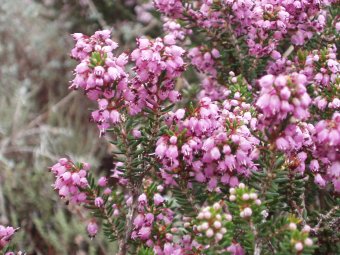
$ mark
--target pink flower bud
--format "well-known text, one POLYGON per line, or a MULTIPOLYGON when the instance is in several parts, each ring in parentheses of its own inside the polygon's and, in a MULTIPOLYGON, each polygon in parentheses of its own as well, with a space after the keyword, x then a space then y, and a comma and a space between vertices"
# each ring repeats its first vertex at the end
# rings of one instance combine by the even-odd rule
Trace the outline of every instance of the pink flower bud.
POLYGON ((94 222, 90 222, 87 226, 87 230, 89 237, 94 238, 98 231, 98 225, 94 222))
POLYGON ((107 184, 107 178, 105 177, 100 177, 98 181, 98 185, 102 187, 105 187, 107 184))
POLYGON ((95 198, 94 202, 95 206, 100 207, 102 207, 104 203, 104 200, 100 197, 96 197, 98 198, 95 198))

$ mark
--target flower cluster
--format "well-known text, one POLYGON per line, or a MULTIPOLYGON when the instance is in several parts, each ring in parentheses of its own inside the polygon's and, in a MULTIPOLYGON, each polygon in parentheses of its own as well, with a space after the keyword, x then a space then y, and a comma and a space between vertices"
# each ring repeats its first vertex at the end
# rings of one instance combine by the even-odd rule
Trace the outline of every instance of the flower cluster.
POLYGON ((221 30, 228 33, 232 33, 239 37, 245 36, 247 45, 249 48, 249 53, 257 57, 268 56, 288 37, 293 45, 302 45, 313 36, 314 33, 322 31, 326 24, 326 16, 323 9, 335 1, 324 0, 324 1, 259 1, 251 0, 221 0, 219 1, 195 1, 184 10, 181 1, 156 1, 156 7, 165 15, 171 18, 179 18, 194 24, 198 27, 209 29, 213 28, 221 30), (233 25, 233 31, 229 31, 233 25))
POLYGON ((232 220, 232 216, 227 213, 223 213, 222 207, 219 203, 215 203, 212 207, 205 207, 201 210, 197 216, 197 218, 194 222, 194 230, 198 232, 199 235, 203 235, 205 237, 201 240, 208 240, 208 244, 212 239, 217 243, 221 241, 224 235, 227 231, 224 225, 225 222, 232 220))
POLYGON ((267 68, 267 72, 274 75, 282 74, 286 74, 294 72, 298 72, 306 76, 307 80, 307 84, 313 85, 315 92, 320 97, 316 98, 320 102, 316 105, 320 105, 321 109, 325 107, 327 103, 322 103, 321 99, 325 100, 324 98, 320 98, 322 95, 324 90, 328 88, 331 84, 335 84, 340 71, 340 67, 336 57, 337 47, 333 44, 319 50, 314 50, 310 52, 307 52, 300 50, 297 55, 292 60, 288 60, 286 57, 282 57, 279 52, 275 51, 271 54, 273 61, 269 61, 267 68))
POLYGON ((268 63, 267 72, 274 75, 283 74, 288 74, 294 72, 298 72, 306 76, 306 84, 311 87, 312 104, 319 110, 322 111, 330 110, 331 111, 340 109, 340 101, 336 91, 340 90, 339 80, 340 66, 336 56, 337 49, 335 45, 329 45, 329 47, 318 50, 314 50, 310 52, 299 51, 297 56, 292 60, 282 57, 280 53, 272 54, 272 56, 275 60, 268 63))
POLYGON ((282 133, 276 140, 276 145, 279 150, 285 152, 288 162, 293 162, 298 160, 299 164, 293 169, 299 172, 303 173, 308 165, 310 170, 315 176, 315 182, 321 187, 325 187, 328 182, 332 182, 336 191, 340 191, 340 176, 339 172, 340 162, 339 152, 340 148, 340 115, 335 112, 331 120, 320 120, 315 126, 310 123, 302 122, 295 124, 289 124, 282 133), (309 163, 307 163, 308 159, 308 155, 310 159, 309 163))
POLYGON ((192 34, 192 30, 190 29, 184 28, 175 20, 170 19, 165 17, 164 20, 163 29, 166 33, 167 34, 173 37, 174 39, 182 41, 187 37, 185 36, 192 34))
POLYGON ((334 44, 333 46, 325 49, 321 51, 313 51, 312 54, 308 55, 306 59, 306 68, 304 69, 319 71, 314 75, 313 80, 317 85, 322 86, 329 86, 330 83, 334 83, 340 71, 340 65, 336 58, 337 50, 336 46, 334 44))
POLYGON ((315 159, 311 164, 311 169, 317 174, 315 180, 320 186, 325 186, 328 181, 332 182, 336 191, 340 192, 340 153, 339 155, 340 147, 340 113, 335 113, 331 120, 322 120, 318 122, 315 126, 315 134, 313 138, 315 145, 315 151, 313 151, 313 155, 315 159), (325 167, 320 167, 321 164, 325 167))
MULTIPOLYGON (((133 221, 133 230, 130 237, 134 240, 140 240, 148 246, 153 248, 157 255, 162 255, 173 254, 166 251, 169 250, 177 250, 177 252, 181 252, 181 248, 177 245, 173 245, 173 234, 176 232, 176 228, 171 228, 174 217, 174 212, 169 208, 167 208, 165 198, 158 193, 154 194, 153 198, 148 199, 147 194, 143 193, 138 198, 138 213, 133 221), (168 232, 167 229, 172 229, 172 231, 168 232)), ((175 253, 178 254, 183 254, 181 253, 175 253)))
POLYGON ((315 131, 314 126, 305 122, 301 122, 296 124, 289 124, 284 130, 280 136, 276 139, 275 143, 278 150, 285 152, 288 162, 295 162, 298 160, 299 164, 295 167, 292 166, 295 164, 289 164, 292 169, 298 172, 303 173, 306 167, 307 152, 313 151, 315 147, 313 140, 313 135, 315 131))
POLYGON ((173 102, 179 101, 180 95, 174 88, 174 80, 184 71, 185 65, 182 57, 184 53, 183 49, 175 45, 175 39, 170 36, 163 39, 159 38, 153 41, 146 38, 141 38, 137 39, 138 48, 133 51, 129 57, 125 52, 116 57, 112 51, 118 48, 118 44, 110 40, 111 32, 107 30, 97 32, 90 37, 80 34, 73 35, 76 41, 75 48, 71 51, 71 56, 80 62, 75 69, 75 77, 70 87, 75 89, 80 88, 84 89, 89 99, 98 102, 98 110, 92 111, 92 119, 97 123, 102 135, 111 124, 115 124, 121 121, 122 110, 127 109, 130 115, 134 115, 140 112, 146 107, 153 109, 158 106, 159 101, 169 100, 173 102), (131 77, 125 70, 130 57, 135 64, 133 68, 135 75, 131 77))
POLYGON ((1 250, 10 242, 14 235, 17 230, 17 229, 14 228, 10 226, 4 227, 6 226, 0 225, 0 250, 1 250))
POLYGON ((192 177, 195 181, 208 183, 208 189, 212 190, 216 188, 219 182, 233 186, 238 185, 238 179, 236 174, 247 176, 257 169, 255 162, 258 156, 258 151, 256 146, 259 142, 251 133, 249 128, 256 120, 251 116, 250 109, 250 105, 240 101, 234 100, 226 100, 221 106, 207 98, 200 99, 199 106, 185 117, 185 110, 179 109, 175 113, 170 112, 167 120, 170 130, 169 135, 162 136, 157 142, 156 153, 162 164, 164 171, 162 175, 166 183, 172 183, 172 178, 177 176, 173 173, 187 174, 192 177), (167 172, 173 172, 168 175, 167 172))
POLYGON ((54 165, 50 168, 52 173, 54 174, 56 178, 55 182, 53 186, 55 190, 57 190, 60 197, 63 198, 72 203, 80 204, 86 201, 87 197, 86 193, 81 190, 88 188, 87 172, 90 168, 90 165, 87 163, 75 164, 67 158, 61 158, 58 163, 54 165))
POLYGON ((184 7, 181 0, 155 0, 154 2, 155 8, 156 8, 161 12, 172 18, 177 18, 181 17, 184 10, 184 7))
POLYGON ((211 50, 205 47, 194 47, 189 50, 188 56, 192 65, 200 72, 202 77, 201 86, 202 89, 199 95, 199 98, 208 97, 214 100, 221 100, 226 99, 230 91, 225 87, 220 85, 217 80, 217 62, 221 57, 220 52, 215 48, 211 49, 211 50))
POLYGON ((214 101, 223 100, 227 99, 231 92, 228 88, 225 87, 220 85, 214 78, 208 76, 204 79, 202 80, 201 85, 202 89, 199 94, 198 97, 201 99, 205 97, 209 97, 210 99, 214 101))
POLYGON ((191 64, 195 66, 199 71, 208 74, 213 77, 216 77, 217 73, 217 72, 214 66, 215 66, 215 60, 219 58, 220 54, 218 50, 216 49, 212 49, 211 51, 207 51, 205 50, 201 47, 194 47, 189 51, 188 56, 191 60, 191 64))
POLYGON ((136 75, 131 81, 130 90, 126 97, 129 108, 129 112, 133 115, 141 111, 145 107, 153 109, 158 106, 162 101, 169 100, 172 102, 177 102, 180 98, 180 94, 175 89, 174 79, 178 77, 184 70, 185 66, 183 58, 184 50, 180 47, 176 46, 174 38, 170 37, 165 37, 164 40, 157 38, 156 40, 152 41, 146 38, 137 39, 138 48, 131 53, 131 58, 135 65, 133 69, 136 73, 136 75))
POLYGON ((261 87, 260 96, 257 101, 256 104, 262 113, 263 114, 262 119, 263 123, 275 125, 282 123, 282 121, 291 116, 298 120, 303 120, 309 117, 309 106, 311 103, 311 99, 308 93, 305 85, 307 80, 305 75, 294 73, 289 76, 285 76, 281 75, 276 77, 272 75, 266 75, 259 80, 259 86, 261 87))
POLYGON ((258 197, 257 193, 252 189, 247 188, 244 183, 240 183, 237 188, 232 188, 229 190, 230 194, 229 199, 232 202, 236 202, 240 207, 240 217, 245 219, 251 217, 253 213, 253 211, 252 207, 260 206, 262 202, 261 201, 258 197))
POLYGON ((291 41, 294 45, 301 45, 313 36, 313 33, 321 31, 324 27, 326 23, 326 18, 322 12, 322 8, 328 5, 330 1, 269 1, 239 0, 237 1, 225 1, 227 5, 231 8, 231 14, 228 18, 231 23, 237 26, 236 32, 239 36, 246 35, 250 54, 254 55, 258 57, 271 54, 274 49, 276 49, 280 42, 285 40, 285 38, 290 37, 291 41))
POLYGON ((309 233, 311 229, 311 228, 309 225, 305 225, 302 229, 303 230, 298 230, 297 223, 296 225, 296 221, 294 222, 290 222, 288 226, 288 230, 290 233, 292 237, 291 242, 291 244, 296 252, 301 252, 305 249, 309 247, 313 246, 313 240, 309 237, 309 233))
POLYGON ((89 99, 98 102, 98 110, 92 112, 92 119, 97 123, 102 135, 110 124, 120 122, 120 114, 118 110, 121 108, 128 85, 128 75, 125 71, 125 66, 128 61, 128 56, 124 53, 115 58, 113 51, 118 48, 118 44, 111 40, 111 31, 107 30, 98 31, 93 35, 89 37, 79 33, 72 35, 76 41, 75 47, 71 50, 71 56, 75 59, 80 62, 75 69, 75 77, 72 82, 71 88, 77 89, 80 88, 84 89, 89 99))

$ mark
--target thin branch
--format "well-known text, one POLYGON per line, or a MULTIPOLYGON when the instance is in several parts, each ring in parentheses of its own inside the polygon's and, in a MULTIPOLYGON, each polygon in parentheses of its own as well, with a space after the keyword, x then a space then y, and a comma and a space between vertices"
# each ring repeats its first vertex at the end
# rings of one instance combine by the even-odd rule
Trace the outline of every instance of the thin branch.
POLYGON ((5 205, 5 200, 4 198, 2 182, 0 182, 0 222, 3 223, 7 223, 8 221, 8 219, 5 208, 6 208, 5 205))
POLYGON ((283 58, 287 58, 294 50, 294 46, 293 45, 289 45, 291 46, 284 52, 283 57, 283 58))
POLYGON ((96 6, 92 0, 87 0, 87 1, 89 8, 93 15, 98 21, 101 27, 104 29, 109 27, 105 20, 104 20, 102 15, 98 10, 96 6))
POLYGON ((334 207, 325 215, 320 215, 320 219, 316 226, 313 229, 313 231, 316 235, 318 231, 319 231, 320 227, 323 222, 324 221, 329 219, 332 215, 334 213, 338 210, 340 209, 340 206, 338 205, 334 207))

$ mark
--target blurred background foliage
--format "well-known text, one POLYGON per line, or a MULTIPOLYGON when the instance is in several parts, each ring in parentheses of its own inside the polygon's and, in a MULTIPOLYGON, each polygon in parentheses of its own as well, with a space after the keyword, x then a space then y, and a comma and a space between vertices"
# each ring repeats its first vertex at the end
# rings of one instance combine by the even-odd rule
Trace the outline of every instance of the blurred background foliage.
POLYGON ((71 208, 60 201, 51 187, 53 180, 48 169, 60 156, 67 155, 79 161, 83 160, 92 163, 94 171, 102 175, 108 175, 112 164, 109 154, 110 148, 103 138, 99 139, 97 127, 88 121, 90 105, 81 94, 69 91, 68 87, 75 64, 68 56, 74 42, 69 34, 76 32, 91 34, 102 28, 113 29, 114 38, 121 46, 120 50, 126 50, 134 46, 136 37, 145 34, 154 37, 160 33, 160 24, 157 18, 153 18, 147 2, 130 0, 0 0, 0 57, 1 61, 0 72, 0 224, 9 224, 21 228, 14 241, 18 248, 30 254, 114 254, 114 244, 108 244, 100 234, 93 240, 87 237, 85 229, 87 217, 79 212, 77 208, 71 208), (71 217, 71 213, 76 213, 79 217, 71 217))

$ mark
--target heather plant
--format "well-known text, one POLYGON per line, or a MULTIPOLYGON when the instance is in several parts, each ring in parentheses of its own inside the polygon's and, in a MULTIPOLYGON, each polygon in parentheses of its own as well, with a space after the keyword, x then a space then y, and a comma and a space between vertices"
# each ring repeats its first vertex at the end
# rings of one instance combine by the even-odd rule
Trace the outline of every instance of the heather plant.
MULTIPOLYGON (((339 254, 340 130, 340 67, 337 57, 340 7, 336 1, 218 0, 187 1, 177 0, 153 0, 153 8, 148 2, 136 9, 139 21, 146 22, 155 14, 163 23, 163 35, 155 38, 143 35, 137 38, 135 47, 124 51, 114 39, 114 32, 109 29, 95 31, 92 35, 73 33, 74 47, 69 55, 77 62, 69 89, 80 91, 95 106, 90 110, 89 118, 98 128, 98 137, 105 137, 110 145, 113 163, 108 174, 99 175, 86 160, 63 156, 49 170, 55 178, 53 188, 59 197, 87 219, 86 229, 90 238, 95 240, 100 232, 118 248, 110 250, 109 254, 155 254, 159 255, 186 254, 339 254)), ((0 226, 0 248, 10 249, 6 246, 18 229, 0 226)))
POLYGON ((129 47, 136 41, 127 38, 137 36, 141 25, 134 19, 134 6, 126 8, 130 15, 116 15, 114 19, 106 13, 99 15, 103 9, 110 10, 110 15, 115 12, 115 8, 106 2, 99 3, 95 1, 95 8, 90 8, 85 2, 48 0, 44 1, 3 0, 0 7, 0 58, 5 64, 0 66, 0 226, 12 226, 16 229, 15 238, 9 245, 16 245, 15 250, 21 250, 29 254, 106 254, 108 250, 113 250, 116 244, 107 242, 100 231, 93 242, 87 236, 85 225, 89 221, 74 207, 66 206, 63 200, 58 201, 51 186, 53 176, 45 169, 58 159, 61 155, 69 155, 74 158, 88 160, 98 172, 104 173, 110 170, 103 166, 112 162, 106 155, 109 146, 104 139, 91 139, 97 136, 96 127, 88 122, 88 110, 80 111, 78 110, 91 108, 90 102, 83 101, 80 93, 69 93, 68 86, 58 86, 68 83, 72 76, 71 70, 74 63, 67 53, 73 46, 72 37, 66 35, 77 31, 88 32, 100 29, 99 16, 116 25, 115 35, 120 33, 120 26, 125 29, 124 36, 117 36, 117 40, 124 43, 125 47, 129 47), (78 217, 70 217, 73 213, 78 217))

